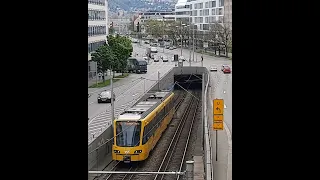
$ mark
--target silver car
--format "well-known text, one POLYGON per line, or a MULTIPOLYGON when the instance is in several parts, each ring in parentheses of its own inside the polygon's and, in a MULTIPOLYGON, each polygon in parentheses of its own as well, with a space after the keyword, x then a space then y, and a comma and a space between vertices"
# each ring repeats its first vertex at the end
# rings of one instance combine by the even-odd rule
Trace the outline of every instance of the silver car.
POLYGON ((167 56, 163 56, 162 61, 164 62, 168 62, 169 61, 167 56))
MULTIPOLYGON (((107 103, 111 103, 111 91, 106 91, 108 90, 101 92, 98 96, 97 101, 98 99, 98 103, 106 102, 107 103)), ((115 102, 115 95, 114 93, 113 99, 115 102)))

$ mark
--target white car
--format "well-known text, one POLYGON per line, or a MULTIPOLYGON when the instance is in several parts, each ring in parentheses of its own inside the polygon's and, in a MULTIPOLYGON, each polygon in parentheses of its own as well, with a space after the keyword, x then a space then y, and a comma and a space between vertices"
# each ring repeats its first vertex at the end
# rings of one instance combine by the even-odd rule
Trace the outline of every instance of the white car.
POLYGON ((169 61, 167 56, 163 56, 162 61, 164 62, 168 62, 169 61))
POLYGON ((217 69, 217 66, 213 65, 210 67, 210 71, 217 71, 218 67, 217 69))
MULTIPOLYGON (((106 102, 109 103, 107 102, 111 103, 111 91, 108 91, 106 90, 102 92, 98 95, 97 101, 98 99, 98 103, 106 102)), ((113 99, 115 102, 115 93, 113 99)))
POLYGON ((150 51, 152 52, 150 53, 157 53, 158 52, 156 47, 151 47, 150 51))

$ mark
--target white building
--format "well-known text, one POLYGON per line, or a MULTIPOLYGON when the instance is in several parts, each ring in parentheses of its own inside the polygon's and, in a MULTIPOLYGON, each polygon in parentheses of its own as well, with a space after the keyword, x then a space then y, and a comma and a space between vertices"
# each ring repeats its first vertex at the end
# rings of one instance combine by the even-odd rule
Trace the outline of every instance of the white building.
POLYGON ((106 37, 108 33, 108 13, 108 4, 107 0, 88 0, 88 73, 89 71, 88 75, 89 79, 94 74, 91 69, 91 67, 94 67, 94 63, 90 61, 91 59, 91 53, 97 49, 97 48, 105 43, 106 43, 106 37))
POLYGON ((181 21, 186 24, 190 24, 189 20, 190 16, 190 9, 188 4, 187 6, 187 0, 178 0, 177 4, 175 6, 175 21, 181 21))
POLYGON ((201 31, 205 31, 209 30, 210 24, 212 24, 216 22, 222 23, 223 22, 224 10, 224 0, 192 0, 186 4, 189 5, 191 20, 192 23, 196 25, 197 29, 201 31))
POLYGON ((175 19, 175 12, 171 11, 150 11, 148 12, 143 12, 139 13, 141 22, 141 24, 143 24, 149 20, 156 20, 163 21, 161 20, 168 21, 174 21, 175 19))
POLYGON ((112 23, 113 23, 113 27, 115 31, 115 33, 119 34, 123 34, 123 35, 129 32, 129 28, 131 21, 129 17, 123 16, 112 16, 114 17, 109 17, 109 22, 112 23))
POLYGON ((213 23, 218 22, 222 23, 223 22, 224 10, 224 0, 178 0, 177 4, 175 6, 176 21, 182 21, 187 24, 191 23, 195 25, 196 25, 197 30, 201 31, 205 31, 209 30, 209 26, 213 23), (187 19, 190 18, 189 20, 187 19))

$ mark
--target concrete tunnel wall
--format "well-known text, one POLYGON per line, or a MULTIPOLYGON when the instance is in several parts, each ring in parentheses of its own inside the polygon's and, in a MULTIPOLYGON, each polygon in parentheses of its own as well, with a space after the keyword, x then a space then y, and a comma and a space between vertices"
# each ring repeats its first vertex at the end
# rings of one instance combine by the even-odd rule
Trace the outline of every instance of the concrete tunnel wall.
MULTIPOLYGON (((110 126, 100 135, 92 142, 90 144, 88 147, 88 153, 93 152, 88 155, 88 170, 102 170, 103 166, 105 166, 111 162, 112 160, 112 153, 111 155, 112 147, 112 142, 114 141, 110 141, 102 146, 97 150, 94 150, 102 144, 106 142, 113 137, 113 131, 112 126, 110 126)), ((208 73, 208 70, 204 67, 174 67, 164 75, 160 80, 160 88, 161 90, 166 89, 171 89, 174 83, 174 75, 191 74, 197 74, 201 75, 203 73, 208 73)), ((146 92, 158 91, 158 84, 157 82, 146 92)), ((206 75, 204 76, 205 84, 207 84, 208 76, 206 75)), ((140 97, 139 100, 147 98, 147 94, 140 97)))

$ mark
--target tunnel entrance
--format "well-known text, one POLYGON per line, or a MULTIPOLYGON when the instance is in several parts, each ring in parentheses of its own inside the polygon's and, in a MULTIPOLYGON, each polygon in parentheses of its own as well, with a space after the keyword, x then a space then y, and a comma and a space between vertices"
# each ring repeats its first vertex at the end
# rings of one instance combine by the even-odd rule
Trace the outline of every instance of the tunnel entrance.
POLYGON ((175 90, 179 90, 183 88, 179 87, 181 86, 186 89, 191 89, 195 90, 197 89, 201 90, 202 88, 202 75, 200 74, 182 74, 180 75, 174 75, 174 82, 178 82, 176 83, 180 85, 175 85, 175 90))

